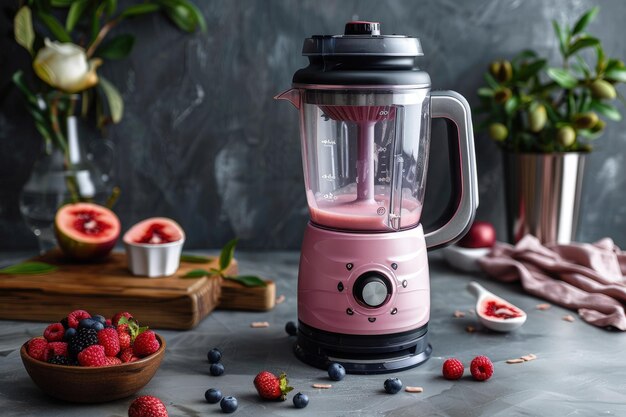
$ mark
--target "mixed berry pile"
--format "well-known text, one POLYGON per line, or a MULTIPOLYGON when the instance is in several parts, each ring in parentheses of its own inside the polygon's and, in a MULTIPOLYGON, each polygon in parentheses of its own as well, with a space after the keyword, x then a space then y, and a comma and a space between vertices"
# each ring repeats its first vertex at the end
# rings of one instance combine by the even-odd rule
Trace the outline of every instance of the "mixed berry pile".
POLYGON ((150 355, 154 353, 160 348, 160 344, 154 332, 145 327, 141 327, 129 312, 121 312, 108 319, 101 315, 93 315, 83 310, 75 310, 59 322, 50 324, 44 331, 43 336, 30 339, 27 343, 27 351, 30 356, 38 360, 59 365, 97 367, 114 365, 131 362, 150 355))

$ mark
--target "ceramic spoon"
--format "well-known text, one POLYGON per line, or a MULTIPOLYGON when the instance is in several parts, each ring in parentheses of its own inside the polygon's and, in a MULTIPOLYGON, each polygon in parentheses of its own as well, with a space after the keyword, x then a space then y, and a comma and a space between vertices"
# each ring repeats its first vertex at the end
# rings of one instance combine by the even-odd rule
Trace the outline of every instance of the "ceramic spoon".
POLYGON ((509 302, 493 294, 476 282, 472 281, 467 286, 468 291, 477 297, 476 312, 482 324, 486 327, 494 331, 505 332, 511 331, 519 327, 525 323, 527 316, 523 310, 515 306, 509 302))

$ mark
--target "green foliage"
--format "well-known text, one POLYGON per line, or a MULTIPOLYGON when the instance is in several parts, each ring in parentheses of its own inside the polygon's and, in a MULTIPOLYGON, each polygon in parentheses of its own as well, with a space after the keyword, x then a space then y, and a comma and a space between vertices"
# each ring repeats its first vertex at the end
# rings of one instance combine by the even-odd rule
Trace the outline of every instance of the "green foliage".
POLYGON ((44 274, 54 272, 59 269, 58 267, 43 262, 33 261, 29 261, 13 265, 0 269, 0 274, 17 275, 23 275, 44 274))
POLYGON ((598 6, 586 11, 572 26, 552 22, 562 60, 561 66, 548 66, 547 60, 531 50, 524 50, 510 60, 493 61, 484 76, 486 85, 479 88, 477 93, 481 101, 480 112, 486 115, 480 126, 488 130, 490 136, 505 150, 515 152, 549 152, 590 151, 592 141, 601 135, 605 125, 603 118, 614 121, 622 120, 618 109, 610 103, 617 98, 623 100, 616 91, 615 85, 626 82, 626 67, 621 60, 607 57, 599 40, 587 33, 587 27, 598 13, 598 6), (595 62, 589 63, 590 52, 595 52, 595 62))

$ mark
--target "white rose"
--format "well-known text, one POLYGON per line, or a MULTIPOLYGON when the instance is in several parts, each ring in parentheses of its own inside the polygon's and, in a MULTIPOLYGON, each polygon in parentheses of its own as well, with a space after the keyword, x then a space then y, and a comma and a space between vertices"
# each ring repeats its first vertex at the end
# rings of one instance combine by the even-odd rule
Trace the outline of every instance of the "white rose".
POLYGON ((45 82, 51 86, 65 91, 69 93, 75 93, 91 87, 98 83, 98 78, 96 72, 96 68, 102 64, 101 60, 97 58, 88 61, 84 49, 72 43, 62 43, 45 38, 45 47, 39 50, 33 62, 33 67, 36 74, 45 82))

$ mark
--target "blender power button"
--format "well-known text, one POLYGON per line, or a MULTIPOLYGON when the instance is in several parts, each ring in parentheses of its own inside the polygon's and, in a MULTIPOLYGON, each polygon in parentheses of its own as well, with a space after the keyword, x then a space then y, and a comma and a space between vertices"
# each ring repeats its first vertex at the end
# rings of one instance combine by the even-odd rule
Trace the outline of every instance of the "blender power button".
POLYGON ((360 304, 368 308, 378 308, 387 302, 391 295, 391 285, 389 280, 383 275, 381 273, 370 271, 359 276, 355 282, 353 289, 353 295, 360 304))

